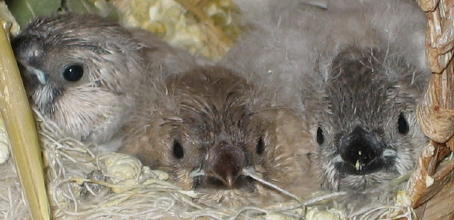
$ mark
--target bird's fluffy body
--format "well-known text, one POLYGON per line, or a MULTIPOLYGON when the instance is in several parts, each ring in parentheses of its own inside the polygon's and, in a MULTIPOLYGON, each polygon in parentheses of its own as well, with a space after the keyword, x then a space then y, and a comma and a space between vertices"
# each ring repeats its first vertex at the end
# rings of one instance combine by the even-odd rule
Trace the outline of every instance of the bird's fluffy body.
POLYGON ((264 77, 263 86, 280 89, 276 96, 279 103, 294 107, 308 124, 308 130, 312 135, 312 148, 317 156, 314 166, 318 166, 322 176, 321 181, 325 189, 342 190, 362 190, 388 181, 411 170, 414 166, 418 150, 426 141, 415 120, 415 112, 416 104, 422 96, 429 73, 425 61, 424 48, 425 18, 414 2, 404 0, 394 1, 352 0, 330 1, 307 4, 308 1, 264 1, 260 7, 255 7, 253 1, 237 1, 244 11, 251 11, 252 15, 246 18, 251 26, 251 31, 243 36, 238 43, 227 55, 223 62, 240 71, 253 73, 264 77), (361 173, 350 174, 347 170, 358 167, 355 163, 350 169, 343 166, 340 151, 341 139, 354 131, 359 126, 358 132, 380 146, 382 169, 361 173), (399 127, 404 121, 409 128, 408 133, 402 132, 399 127), (323 137, 322 145, 318 143, 317 136, 323 137), (394 159, 388 161, 383 158, 389 156, 394 159), (318 135, 320 127, 322 135, 318 135), (325 4, 326 8, 318 7, 325 4))
MULTIPOLYGON (((141 85, 169 72, 179 71, 192 64, 192 57, 185 53, 169 46, 152 35, 138 30, 128 30, 111 21, 92 15, 65 14, 39 18, 31 22, 13 41, 13 46, 25 83, 27 91, 34 106, 48 119, 53 121, 71 136, 83 141, 107 145, 115 139, 121 127, 135 105, 135 97, 140 94, 141 85)), ((116 146, 109 146, 105 150, 115 150, 116 146)))
POLYGON ((276 145, 276 139, 286 135, 281 125, 286 123, 279 119, 290 116, 277 114, 269 105, 270 91, 258 88, 248 80, 237 73, 221 67, 201 67, 190 71, 163 79, 162 83, 153 88, 163 92, 156 100, 143 99, 128 129, 129 136, 120 152, 136 155, 147 165, 168 171, 176 182, 188 189, 194 189, 206 194, 201 200, 211 204, 215 201, 224 204, 237 205, 251 202, 268 201, 258 199, 262 191, 272 191, 249 178, 244 170, 248 170, 277 185, 290 181, 294 181, 295 161, 290 158, 297 153, 286 150, 286 145, 276 145))

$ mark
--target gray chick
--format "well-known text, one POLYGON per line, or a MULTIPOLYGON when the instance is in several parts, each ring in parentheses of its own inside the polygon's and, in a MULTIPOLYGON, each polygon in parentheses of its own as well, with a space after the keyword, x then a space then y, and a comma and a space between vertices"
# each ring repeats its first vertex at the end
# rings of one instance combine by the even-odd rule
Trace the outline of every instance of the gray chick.
POLYGON ((316 155, 314 166, 320 168, 322 188, 337 190, 357 190, 372 189, 410 171, 414 167, 419 148, 427 143, 415 120, 415 111, 416 105, 422 96, 429 73, 425 63, 424 44, 425 17, 415 3, 410 1, 364 1, 354 0, 328 1, 325 8, 299 1, 286 0, 281 2, 273 1, 265 1, 263 13, 244 3, 245 10, 253 10, 258 16, 250 19, 253 29, 241 39, 238 45, 231 50, 224 61, 234 66, 237 70, 253 72, 269 77, 266 87, 281 88, 278 95, 280 101, 300 111, 308 125, 316 155))
POLYGON ((163 72, 179 71, 192 63, 192 58, 184 52, 172 48, 152 35, 138 30, 128 30, 111 21, 92 15, 65 14, 39 18, 32 21, 12 42, 16 57, 21 70, 27 92, 33 105, 45 118, 53 121, 69 135, 79 140, 103 145, 105 150, 114 150, 119 146, 121 138, 117 134, 135 105, 135 97, 140 95, 141 85, 151 81, 157 77, 161 77, 163 72))
POLYGON ((384 51, 379 48, 366 48, 350 47, 342 50, 333 59, 328 70, 327 77, 321 86, 306 85, 305 92, 311 92, 313 96, 305 95, 304 100, 307 107, 304 113, 312 116, 312 128, 315 141, 318 146, 318 161, 322 170, 323 183, 326 188, 338 190, 361 190, 373 187, 391 180, 407 173, 414 167, 419 149, 427 143, 417 124, 415 117, 416 105, 423 93, 426 81, 425 74, 407 62, 405 58, 388 49, 384 51))
POLYGON ((333 43, 322 46, 325 42, 318 43, 319 59, 316 67, 303 84, 302 97, 305 114, 311 118, 311 129, 316 143, 319 147, 317 153, 322 175, 322 183, 325 188, 339 190, 364 190, 373 189, 409 172, 414 168, 420 150, 427 142, 418 125, 415 118, 416 105, 423 95, 429 74, 425 61, 424 50, 424 36, 425 24, 424 17, 415 3, 407 1, 383 2, 365 1, 361 3, 356 1, 342 1, 329 4, 325 21, 328 34, 323 39, 333 43), (358 6, 347 7, 354 4, 358 6))

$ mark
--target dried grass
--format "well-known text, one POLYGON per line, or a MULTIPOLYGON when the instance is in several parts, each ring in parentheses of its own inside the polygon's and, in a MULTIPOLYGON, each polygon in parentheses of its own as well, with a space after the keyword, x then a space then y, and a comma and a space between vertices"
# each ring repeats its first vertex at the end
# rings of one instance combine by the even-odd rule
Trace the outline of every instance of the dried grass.
MULTIPOLYGON (((304 200, 282 189, 277 189, 276 193, 280 192, 288 196, 288 201, 275 203, 266 207, 246 206, 241 208, 225 206, 210 206, 197 200, 202 196, 197 192, 183 189, 167 179, 168 175, 162 171, 154 170, 140 166, 137 175, 128 180, 116 180, 106 169, 106 158, 122 155, 114 153, 98 153, 95 146, 91 145, 87 146, 80 142, 65 136, 56 125, 49 121, 44 122, 41 116, 35 112, 40 130, 40 134, 47 172, 48 193, 54 217, 68 219, 157 219, 177 217, 187 219, 197 219, 203 217, 213 219, 242 219, 246 218, 289 219, 301 218, 305 216, 309 219, 316 219, 322 217, 333 219, 360 219, 384 219, 390 216, 404 216, 411 220, 414 215, 411 208, 394 205, 372 205, 349 215, 338 209, 328 209, 326 204, 334 204, 346 196, 345 192, 324 193, 320 191, 316 196, 304 200), (91 175, 95 172, 101 171, 103 175, 91 175)), ((0 214, 5 219, 23 219, 29 217, 12 161, 10 160, 5 164, 1 165, 0 176, 0 183, 5 189, 0 194, 0 214)), ((249 172, 257 182, 273 188, 272 184, 249 172)), ((122 156, 133 161, 129 156, 122 156)))

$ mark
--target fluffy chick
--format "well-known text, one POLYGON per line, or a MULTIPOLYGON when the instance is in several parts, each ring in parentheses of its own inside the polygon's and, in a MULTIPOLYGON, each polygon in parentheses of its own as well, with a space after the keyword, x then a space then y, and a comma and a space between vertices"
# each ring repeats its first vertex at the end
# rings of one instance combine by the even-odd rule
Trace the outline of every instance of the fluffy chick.
POLYGON ((34 107, 48 119, 53 121, 69 135, 79 140, 106 145, 105 150, 115 150, 119 145, 117 134, 126 119, 135 105, 135 96, 140 93, 141 83, 151 81, 164 72, 180 71, 193 62, 192 58, 184 52, 174 49, 150 34, 136 30, 128 30, 111 21, 92 15, 63 14, 49 17, 43 17, 33 20, 12 42, 15 54, 20 67, 26 89, 34 107))
POLYGON ((305 92, 312 92, 314 96, 306 95, 304 101, 307 107, 306 114, 313 115, 312 126, 315 141, 318 146, 318 160, 322 169, 323 183, 326 188, 338 190, 362 190, 374 187, 407 173, 414 167, 419 149, 427 143, 417 124, 415 117, 416 106, 418 101, 422 96, 426 82, 425 74, 410 64, 402 57, 389 50, 384 51, 379 48, 353 48, 346 48, 334 57, 327 74, 327 78, 323 81, 321 87, 314 87, 314 84, 307 85, 305 92))
POLYGON ((255 18, 249 18, 253 27, 229 53, 224 61, 239 70, 252 72, 268 76, 269 80, 263 85, 270 87, 281 88, 278 95, 280 100, 295 108, 304 115, 316 151, 318 167, 322 176, 321 181, 325 189, 344 190, 358 190, 371 189, 411 170, 414 166, 418 149, 426 143, 424 136, 420 131, 415 119, 415 107, 424 90, 429 73, 425 63, 424 44, 425 18, 414 2, 404 0, 394 1, 350 0, 328 1, 326 8, 309 5, 299 1, 265 1, 263 14, 249 4, 243 4, 245 10, 254 10, 256 14, 255 18))
POLYGON ((280 135, 275 132, 282 132, 277 124, 285 122, 276 120, 277 116, 269 106, 269 91, 260 89, 233 71, 220 67, 204 67, 166 78, 161 86, 156 86, 164 93, 155 100, 144 99, 130 124, 129 135, 121 152, 136 155, 147 165, 168 171, 176 182, 188 189, 194 189, 207 195, 207 202, 218 201, 225 201, 231 204, 244 204, 245 200, 249 201, 254 199, 257 183, 247 175, 252 173, 270 181, 285 185, 286 182, 294 180, 293 163, 292 156, 297 152, 288 150, 286 145, 280 146, 275 146, 275 139, 280 135))

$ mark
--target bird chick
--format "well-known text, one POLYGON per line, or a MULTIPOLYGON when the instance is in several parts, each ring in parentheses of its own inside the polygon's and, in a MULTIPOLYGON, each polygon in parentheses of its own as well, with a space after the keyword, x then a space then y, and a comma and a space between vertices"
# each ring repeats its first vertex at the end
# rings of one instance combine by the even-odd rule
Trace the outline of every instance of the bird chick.
POLYGON ((192 188, 197 188, 201 186, 225 186, 230 188, 248 183, 247 178, 242 175, 242 170, 252 165, 251 161, 260 161, 265 150, 265 139, 263 130, 267 120, 258 117, 255 107, 256 102, 251 85, 244 79, 225 69, 216 67, 209 67, 195 69, 182 74, 174 75, 163 80, 163 94, 155 100, 143 100, 139 110, 130 124, 134 129, 121 151, 135 154, 147 165, 158 167, 174 172, 179 179, 188 179, 192 188))
POLYGON ((318 160, 322 170, 323 183, 326 188, 338 190, 364 190, 386 182, 405 174, 413 168, 420 148, 426 144, 424 136, 418 126, 415 116, 416 106, 424 91, 427 75, 408 63, 404 57, 397 56, 388 50, 384 51, 379 48, 362 48, 350 47, 344 49, 333 59, 326 79, 318 89, 309 85, 306 91, 316 92, 314 96, 306 97, 307 113, 313 115, 312 126, 314 138, 318 146, 318 160))
POLYGON ((286 146, 275 147, 274 143, 276 138, 276 115, 269 110, 267 92, 258 88, 253 84, 233 71, 220 67, 203 67, 167 78, 163 84, 163 94, 155 100, 143 100, 141 107, 132 121, 128 137, 121 152, 138 156, 146 165, 168 171, 176 182, 188 189, 195 189, 218 201, 228 201, 234 204, 241 199, 255 199, 244 195, 256 192, 256 181, 248 175, 255 174, 271 181, 281 181, 294 180, 293 176, 291 159, 295 152, 286 150, 286 146))
POLYGON ((165 72, 177 71, 181 67, 192 62, 190 56, 171 47, 150 34, 136 30, 128 30, 111 21, 92 15, 64 14, 34 19, 12 42, 13 48, 23 77, 26 90, 34 107, 47 119, 56 123, 64 132, 77 139, 82 141, 105 145, 105 150, 115 150, 119 145, 117 134, 126 119, 135 105, 135 97, 140 93, 141 83, 149 81, 165 72))
MULTIPOLYGON (((326 7, 319 7, 299 1, 285 0, 287 1, 265 1, 265 10, 252 9, 257 19, 250 18, 253 28, 243 36, 227 55, 223 62, 237 70, 253 72, 270 78, 262 85, 269 88, 281 88, 276 96, 283 102, 292 107, 302 114, 312 136, 313 147, 324 189, 343 190, 358 190, 371 189, 409 171, 414 167, 418 149, 426 143, 424 136, 420 131, 415 119, 415 107, 423 92, 429 73, 425 60, 424 47, 425 19, 415 2, 403 0, 390 1, 356 0, 345 0, 327 1, 326 7)), ((246 11, 254 5, 245 2, 246 11)))
POLYGON ((317 153, 322 175, 322 184, 326 189, 341 190, 368 191, 380 186, 384 186, 392 180, 409 172, 414 168, 419 151, 427 142, 416 121, 415 114, 417 104, 423 95, 430 73, 425 62, 424 49, 424 39, 425 21, 416 4, 406 1, 385 2, 365 1, 357 6, 345 7, 349 4, 353 5, 359 2, 346 0, 342 2, 332 2, 323 18, 326 23, 326 38, 316 43, 319 55, 315 67, 305 74, 306 79, 302 84, 302 101, 305 115, 310 116, 310 125, 315 143, 318 147, 317 153), (404 21, 405 27, 396 24, 404 21), (389 19, 385 23, 383 15, 389 19))

